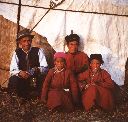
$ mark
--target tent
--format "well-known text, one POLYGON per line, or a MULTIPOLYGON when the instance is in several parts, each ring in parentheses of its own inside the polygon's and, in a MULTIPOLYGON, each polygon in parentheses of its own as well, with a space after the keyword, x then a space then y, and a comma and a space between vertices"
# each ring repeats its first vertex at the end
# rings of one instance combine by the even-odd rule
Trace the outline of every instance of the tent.
MULTIPOLYGON (((112 78, 117 84, 122 85, 124 84, 125 69, 125 65, 128 55, 128 1, 126 0, 22 0, 21 3, 20 19, 19 24, 26 28, 33 29, 37 33, 41 35, 46 37, 49 43, 54 49, 56 51, 67 51, 64 39, 65 36, 70 34, 72 29, 74 33, 76 33, 81 36, 81 41, 80 50, 88 54, 88 56, 93 53, 102 53, 105 64, 104 62, 103 68, 107 69, 110 74, 111 74, 112 78), (34 29, 33 27, 39 22, 39 23, 34 29), (40 20, 43 16, 43 18, 40 22, 40 20)), ((17 16, 18 10, 19 0, 0 0, 0 15, 12 22, 17 23, 17 16)))

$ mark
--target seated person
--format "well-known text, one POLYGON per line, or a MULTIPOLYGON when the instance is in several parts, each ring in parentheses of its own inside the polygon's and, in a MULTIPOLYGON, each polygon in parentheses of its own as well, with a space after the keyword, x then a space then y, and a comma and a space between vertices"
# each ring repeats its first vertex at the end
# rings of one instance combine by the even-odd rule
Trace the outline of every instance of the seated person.
POLYGON ((74 104, 77 104, 79 99, 78 98, 78 87, 76 81, 72 72, 68 69, 66 69, 65 53, 61 52, 57 52, 59 53, 55 53, 54 58, 54 63, 55 67, 49 70, 49 71, 44 82, 42 90, 41 101, 44 101, 42 102, 46 103, 47 107, 52 110, 59 110, 63 111, 70 112, 74 109, 74 104))
POLYGON ((80 44, 80 37, 76 34, 69 34, 71 35, 67 35, 65 38, 68 49, 68 52, 66 52, 66 58, 67 68, 72 70, 76 76, 83 72, 84 71, 88 69, 88 67, 89 63, 87 54, 83 52, 78 50, 78 48, 80 44))
POLYGON ((81 91, 82 97, 82 103, 86 111, 90 110, 93 106, 102 108, 103 110, 110 111, 114 108, 114 95, 113 97, 114 89, 114 83, 112 79, 111 78, 110 74, 105 70, 100 68, 101 64, 105 63, 104 62, 101 54, 91 54, 90 56, 89 63, 90 61, 90 66, 89 70, 86 71, 80 74, 78 78, 79 82, 79 87, 81 91))
POLYGON ((10 72, 11 78, 10 76, 8 87, 9 93, 16 92, 16 93, 19 97, 28 98, 30 92, 33 87, 38 91, 38 95, 40 94, 42 86, 42 77, 44 77, 47 72, 48 68, 48 67, 44 53, 42 49, 35 47, 31 47, 32 40, 34 36, 35 35, 31 35, 28 29, 24 29, 18 33, 17 41, 20 46, 20 48, 17 48, 14 53, 12 57, 11 63, 10 66, 10 72))

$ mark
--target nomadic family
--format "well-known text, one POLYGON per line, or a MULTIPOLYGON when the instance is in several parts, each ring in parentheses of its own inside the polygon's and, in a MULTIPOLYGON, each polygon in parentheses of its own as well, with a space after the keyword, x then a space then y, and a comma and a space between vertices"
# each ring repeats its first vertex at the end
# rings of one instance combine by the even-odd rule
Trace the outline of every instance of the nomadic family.
POLYGON ((110 111, 114 109, 115 105, 115 90, 116 84, 111 78, 110 74, 106 70, 101 68, 101 66, 104 62, 101 54, 92 54, 89 56, 83 52, 78 50, 80 43, 80 37, 76 34, 71 34, 66 36, 65 39, 68 48, 68 52, 56 52, 54 55, 54 67, 50 68, 47 62, 44 52, 42 48, 34 47, 31 46, 32 40, 34 37, 28 29, 24 29, 18 33, 17 40, 19 47, 14 51, 11 62, 10 67, 10 73, 11 77, 10 77, 8 86, 8 90, 10 94, 14 92, 20 97, 25 98, 29 98, 31 91, 34 90, 37 92, 37 96, 41 99, 39 100, 44 103, 50 110, 65 111, 69 112, 73 111, 77 107, 81 106, 87 111, 88 111, 95 107, 102 109, 106 111, 110 111))

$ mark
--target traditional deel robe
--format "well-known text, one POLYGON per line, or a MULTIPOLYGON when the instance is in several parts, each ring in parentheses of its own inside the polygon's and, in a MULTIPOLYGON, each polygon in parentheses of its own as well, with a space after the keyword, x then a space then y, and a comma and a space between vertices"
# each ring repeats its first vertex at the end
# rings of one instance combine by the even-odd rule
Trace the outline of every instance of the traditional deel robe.
POLYGON ((113 109, 114 107, 114 98, 113 94, 114 92, 114 84, 113 80, 112 80, 110 75, 106 70, 102 69, 101 69, 95 74, 94 75, 91 71, 91 70, 86 71, 80 74, 78 78, 79 82, 79 87, 81 91, 82 97, 82 103, 85 109, 86 110, 88 111, 93 105, 97 105, 105 110, 107 110, 108 111, 113 109), (93 84, 87 87, 88 84, 92 84, 91 83, 93 84), (94 84, 95 82, 95 86, 94 84))
POLYGON ((43 85, 41 98, 45 98, 47 102, 47 104, 46 104, 49 109, 53 109, 59 106, 61 106, 63 110, 63 111, 67 111, 69 112, 73 110, 74 108, 74 104, 77 104, 79 99, 78 98, 78 86, 72 72, 70 71, 72 70, 68 70, 64 69, 62 71, 58 72, 53 68, 54 69, 50 69, 47 75, 43 85))
POLYGON ((84 68, 86 70, 89 64, 88 58, 87 54, 86 54, 83 52, 77 51, 79 52, 77 52, 74 54, 72 54, 68 52, 66 54, 66 58, 67 68, 71 70, 76 74, 74 75, 77 75, 82 72, 84 71, 84 68))

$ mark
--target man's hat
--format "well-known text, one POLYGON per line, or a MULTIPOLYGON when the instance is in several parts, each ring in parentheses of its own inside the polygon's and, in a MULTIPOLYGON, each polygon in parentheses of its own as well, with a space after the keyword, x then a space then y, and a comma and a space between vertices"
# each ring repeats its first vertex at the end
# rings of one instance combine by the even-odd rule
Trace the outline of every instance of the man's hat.
POLYGON ((30 37, 32 40, 34 37, 34 35, 31 35, 31 34, 30 30, 25 28, 25 29, 22 30, 18 33, 16 41, 17 40, 18 41, 20 39, 24 37, 30 37))
POLYGON ((71 35, 67 35, 65 38, 65 39, 68 45, 69 42, 76 41, 79 43, 80 39, 80 37, 76 34, 69 34, 71 35))
POLYGON ((89 63, 90 62, 94 59, 98 60, 98 62, 99 60, 102 65, 104 62, 102 58, 102 55, 100 54, 91 54, 89 59, 89 63))

